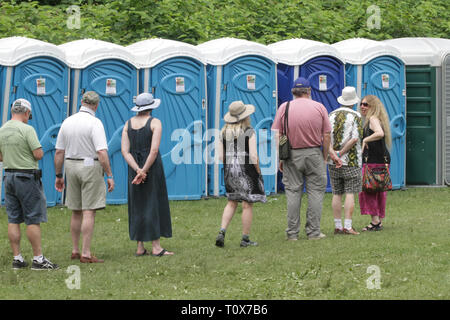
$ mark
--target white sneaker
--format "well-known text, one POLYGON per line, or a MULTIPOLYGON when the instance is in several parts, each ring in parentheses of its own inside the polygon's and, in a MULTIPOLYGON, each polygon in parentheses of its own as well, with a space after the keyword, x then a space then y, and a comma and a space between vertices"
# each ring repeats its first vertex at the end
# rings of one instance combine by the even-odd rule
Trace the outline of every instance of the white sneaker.
POLYGON ((318 240, 322 239, 326 237, 326 235, 322 233, 321 233, 317 236, 311 236, 307 238, 310 240, 318 240))

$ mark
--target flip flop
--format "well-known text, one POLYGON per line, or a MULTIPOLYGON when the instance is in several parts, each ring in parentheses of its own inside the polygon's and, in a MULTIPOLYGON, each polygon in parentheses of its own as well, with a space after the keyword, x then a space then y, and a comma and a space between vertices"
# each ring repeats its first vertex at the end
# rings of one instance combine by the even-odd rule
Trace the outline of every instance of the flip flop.
MULTIPOLYGON (((156 254, 152 254, 154 253, 150 254, 155 257, 159 257, 166 256, 166 255, 165 253, 168 252, 167 250, 163 248, 160 253, 156 254)), ((166 254, 168 255, 172 255, 170 254, 166 254)))
POLYGON ((144 251, 142 254, 139 254, 135 253, 136 258, 137 257, 150 255, 149 254, 149 253, 145 248, 144 251))

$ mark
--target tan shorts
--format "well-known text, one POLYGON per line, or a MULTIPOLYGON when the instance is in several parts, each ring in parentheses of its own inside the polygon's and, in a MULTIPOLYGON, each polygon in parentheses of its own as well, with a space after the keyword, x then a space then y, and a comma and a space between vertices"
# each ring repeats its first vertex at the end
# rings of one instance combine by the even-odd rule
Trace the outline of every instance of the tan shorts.
POLYGON ((97 210, 105 208, 106 202, 106 187, 104 179, 104 171, 99 161, 94 161, 94 166, 85 166, 83 161, 66 159, 65 163, 66 183, 66 198, 65 203, 68 208, 72 210, 97 210))

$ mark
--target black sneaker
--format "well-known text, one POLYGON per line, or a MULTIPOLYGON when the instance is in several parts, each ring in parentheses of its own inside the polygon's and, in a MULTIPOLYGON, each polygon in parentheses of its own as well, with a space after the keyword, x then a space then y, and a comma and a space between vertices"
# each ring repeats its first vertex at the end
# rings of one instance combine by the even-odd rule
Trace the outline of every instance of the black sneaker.
POLYGON ((240 245, 240 247, 257 246, 258 246, 258 243, 256 242, 251 241, 248 239, 242 239, 240 245))
POLYGON ((58 265, 53 263, 46 258, 44 257, 42 262, 41 263, 37 262, 39 261, 33 260, 31 268, 33 270, 54 270, 59 269, 59 267, 58 265))
POLYGON ((28 267, 28 263, 27 262, 14 259, 12 264, 12 268, 15 270, 16 270, 28 267))
POLYGON ((224 247, 224 242, 225 234, 223 232, 219 232, 219 233, 216 239, 216 246, 220 247, 224 247))

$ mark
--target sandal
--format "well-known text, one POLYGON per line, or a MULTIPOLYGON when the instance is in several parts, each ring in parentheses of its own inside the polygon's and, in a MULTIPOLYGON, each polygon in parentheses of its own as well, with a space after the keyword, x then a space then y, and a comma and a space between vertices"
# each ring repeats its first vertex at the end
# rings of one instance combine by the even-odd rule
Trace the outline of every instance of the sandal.
POLYGON ((173 255, 173 254, 167 252, 170 252, 165 249, 162 249, 161 252, 157 253, 159 254, 152 254, 154 253, 150 254, 155 257, 160 257, 164 256, 173 255), (169 254, 166 254, 167 253, 169 254))
POLYGON ((370 225, 365 227, 365 228, 362 229, 363 233, 365 231, 378 231, 382 230, 381 220, 378 224, 374 224, 371 222, 370 221, 370 225))
POLYGON ((136 257, 145 256, 149 255, 149 253, 145 248, 143 252, 143 253, 140 254, 136 253, 135 254, 136 257))

